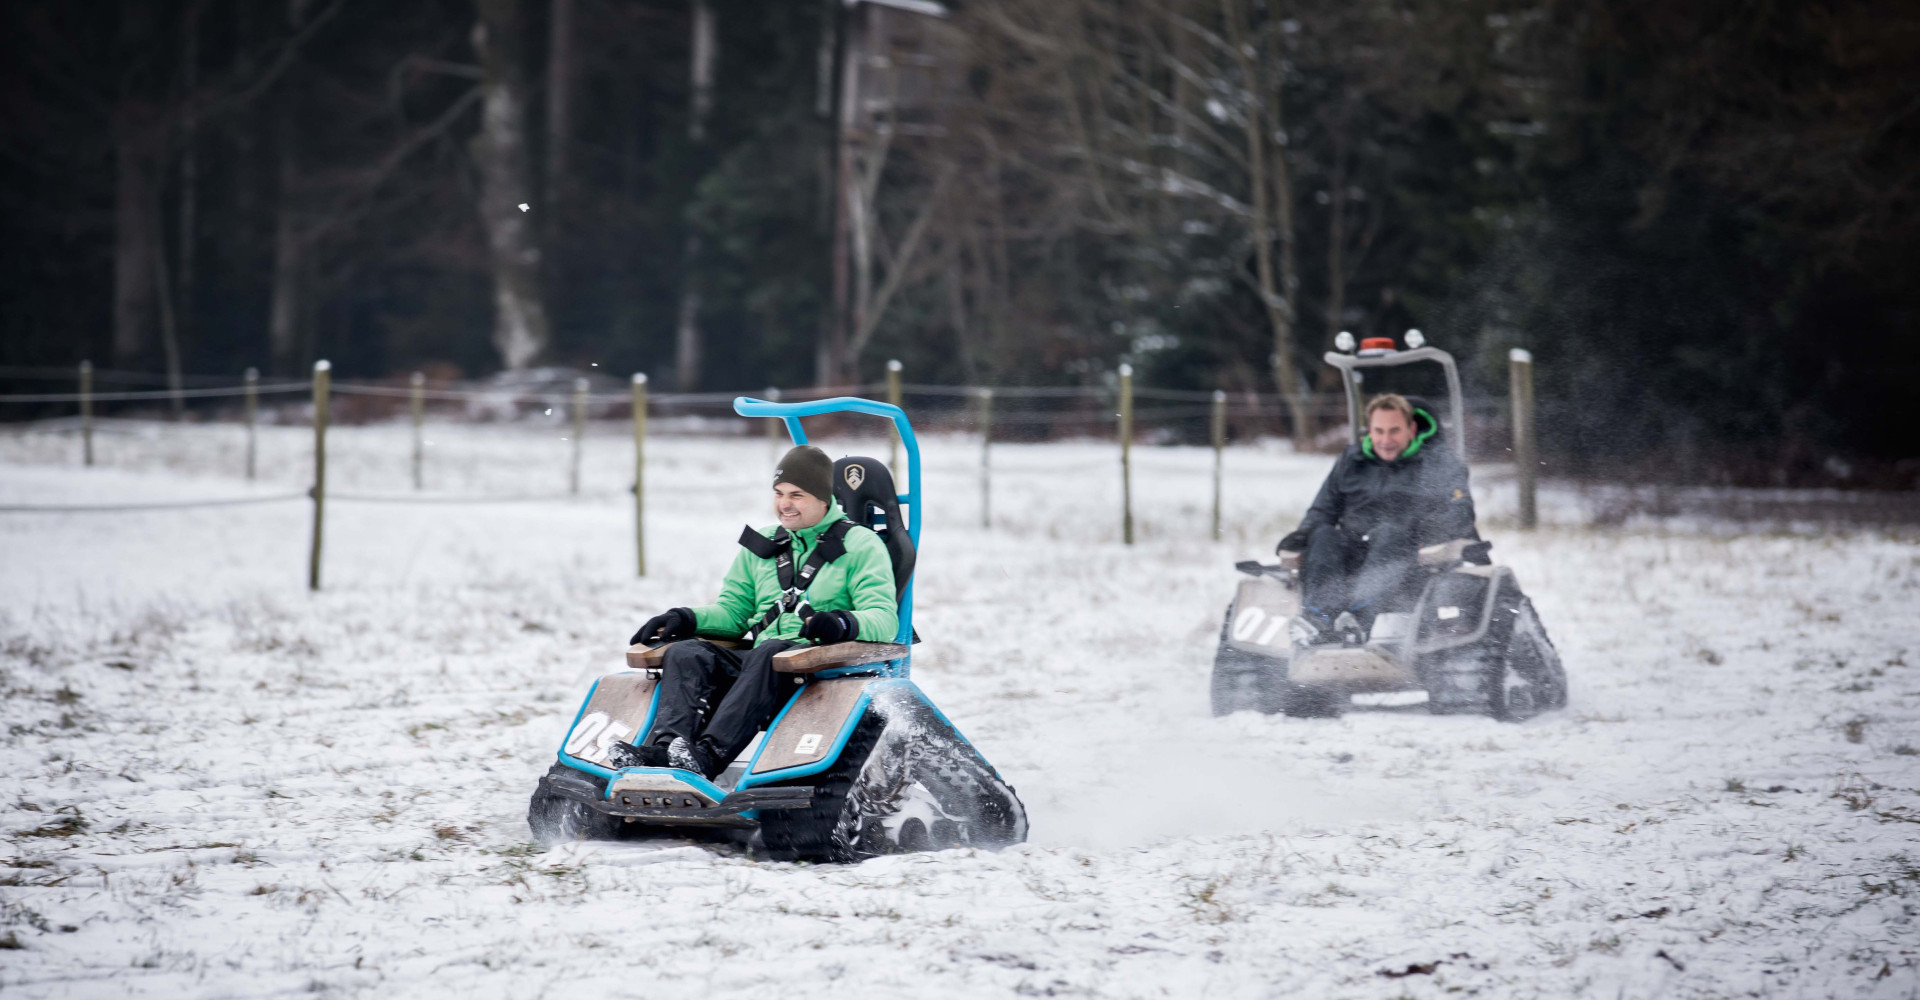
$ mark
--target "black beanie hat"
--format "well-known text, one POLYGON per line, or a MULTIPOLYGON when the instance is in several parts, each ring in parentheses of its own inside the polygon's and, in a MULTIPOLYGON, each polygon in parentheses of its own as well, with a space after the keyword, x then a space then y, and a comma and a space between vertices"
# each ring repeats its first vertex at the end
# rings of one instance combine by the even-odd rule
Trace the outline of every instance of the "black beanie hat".
POLYGON ((823 450, 810 445, 799 445, 790 449, 782 459, 774 473, 773 484, 787 483, 796 486, 817 498, 832 502, 832 461, 823 450))

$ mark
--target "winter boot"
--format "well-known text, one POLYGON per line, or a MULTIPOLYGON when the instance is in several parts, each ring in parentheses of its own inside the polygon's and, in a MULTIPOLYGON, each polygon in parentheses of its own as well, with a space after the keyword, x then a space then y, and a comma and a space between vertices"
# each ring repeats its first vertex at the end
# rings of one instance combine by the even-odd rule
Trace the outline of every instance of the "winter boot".
POLYGON ((724 770, 728 762, 719 759, 719 755, 710 742, 704 738, 691 742, 683 737, 675 737, 668 749, 670 766, 695 772, 708 779, 714 778, 724 770))
POLYGON ((1334 629, 1333 624, 1324 613, 1318 609, 1309 606, 1303 608, 1301 612, 1288 622, 1288 633, 1293 645, 1301 647, 1310 646, 1332 641, 1334 629))
POLYGON ((1343 612, 1335 619, 1332 629, 1344 646, 1358 646, 1364 643, 1366 637, 1363 629, 1357 618, 1350 612, 1343 612))
POLYGON ((668 747, 656 744, 639 746, 629 743, 616 741, 609 746, 607 755, 611 766, 617 769, 629 767, 671 767, 668 747))

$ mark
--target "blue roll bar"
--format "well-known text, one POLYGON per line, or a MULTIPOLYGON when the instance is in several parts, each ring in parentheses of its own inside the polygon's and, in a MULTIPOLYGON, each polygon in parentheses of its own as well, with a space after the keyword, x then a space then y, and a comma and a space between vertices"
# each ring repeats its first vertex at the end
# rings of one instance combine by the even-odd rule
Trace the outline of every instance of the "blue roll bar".
MULTIPOLYGON (((734 411, 741 416, 783 419, 794 445, 809 443, 799 418, 841 412, 854 412, 890 419, 901 438, 907 457, 907 491, 898 495, 898 502, 908 507, 908 532, 918 551, 922 520, 920 455, 915 434, 903 410, 891 404, 855 397, 838 397, 795 403, 780 403, 743 396, 734 398, 734 411)), ((899 629, 896 642, 911 645, 913 632, 912 623, 913 581, 910 580, 901 597, 899 612, 899 629)))

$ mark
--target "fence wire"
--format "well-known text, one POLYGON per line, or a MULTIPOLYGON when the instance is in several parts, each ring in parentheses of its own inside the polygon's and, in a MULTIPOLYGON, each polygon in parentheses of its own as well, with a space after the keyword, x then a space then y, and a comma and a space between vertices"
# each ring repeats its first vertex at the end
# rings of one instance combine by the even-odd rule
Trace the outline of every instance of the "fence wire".
MULTIPOLYGON (((1012 439, 1031 440, 1058 435, 1103 437, 1119 429, 1119 386, 1111 381, 1078 384, 990 386, 907 383, 897 388, 922 431, 972 433, 987 427, 1004 430, 1012 439)), ((1250 391, 1222 392, 1134 385, 1134 399, 1160 405, 1135 406, 1132 416, 1136 431, 1152 440, 1206 441, 1216 412, 1225 418, 1230 439, 1289 433, 1295 420, 1306 420, 1322 435, 1347 419, 1347 403, 1342 393, 1314 393, 1289 402, 1277 394, 1250 391)), ((593 375, 599 390, 582 393, 562 378, 531 387, 445 381, 417 386, 374 382, 336 382, 329 388, 333 396, 440 404, 466 404, 468 417, 511 419, 540 408, 569 415, 583 401, 590 417, 616 417, 631 411, 632 391, 607 391, 611 376, 593 375)), ((313 390, 311 380, 276 380, 249 386, 216 376, 180 376, 194 388, 0 394, 0 404, 129 403, 297 394, 313 390)), ((731 405, 739 396, 770 397, 789 402, 852 394, 885 399, 889 387, 882 382, 833 386, 717 392, 647 392, 647 407, 658 419, 739 420, 731 405)), ((1464 400, 1473 437, 1504 438, 1506 401, 1489 398, 1464 400)), ((45 367, 0 367, 0 379, 74 379, 77 370, 45 367)), ((167 375, 95 369, 90 377, 98 381, 142 385, 168 382, 167 375)), ((725 424, 667 424, 660 429, 699 433, 725 428, 725 424)), ((354 410, 347 422, 406 411, 354 410)), ((94 414, 82 428, 106 421, 94 414)))
POLYGON ((159 501, 139 503, 82 504, 51 505, 43 504, 0 504, 0 513, 88 513, 149 511, 242 506, 311 499, 311 491, 303 491, 255 497, 202 499, 175 501, 159 501))
POLYGON ((617 498, 620 494, 608 493, 579 493, 521 494, 497 496, 450 496, 387 494, 363 494, 328 491, 326 498, 328 502, 336 501, 395 504, 504 504, 617 498))
MULTIPOLYGON (((307 490, 256 497, 202 499, 129 503, 79 504, 0 504, 0 513, 77 513, 154 511, 241 506, 313 499, 313 491, 307 490)), ((618 499, 624 494, 603 492, 577 494, 562 492, 540 494, 444 496, 393 494, 369 494, 327 491, 326 502, 393 504, 436 504, 443 505, 539 503, 547 502, 618 499)))
MULTIPOLYGON (((78 367, 12 366, 0 365, 0 379, 31 381, 49 381, 74 382, 78 375, 78 367)), ((93 381, 120 384, 170 386, 175 384, 174 377, 161 373, 94 368, 90 374, 93 381)), ((225 385, 233 382, 234 376, 226 375, 184 374, 178 377, 178 384, 185 386, 225 385)))
POLYGON ((116 391, 112 392, 0 394, 0 402, 16 403, 151 400, 227 397, 244 395, 251 391, 264 394, 311 391, 311 383, 303 382, 265 384, 252 389, 244 385, 174 390, 116 391))

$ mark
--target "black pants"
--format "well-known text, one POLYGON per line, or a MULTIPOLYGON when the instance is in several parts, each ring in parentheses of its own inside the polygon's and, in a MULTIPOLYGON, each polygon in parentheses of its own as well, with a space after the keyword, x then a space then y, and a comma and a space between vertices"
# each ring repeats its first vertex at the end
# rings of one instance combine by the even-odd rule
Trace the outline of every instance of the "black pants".
POLYGON ((1411 529, 1391 523, 1374 527, 1364 538, 1334 526, 1320 526, 1312 532, 1302 563, 1303 604, 1331 619, 1348 610, 1363 614, 1376 614, 1400 597, 1419 558, 1411 529))
POLYGON ((749 650, 727 649, 698 639, 671 645, 663 658, 658 709, 649 742, 663 745, 675 737, 707 738, 724 761, 732 761, 779 710, 793 685, 771 668, 773 655, 802 643, 771 639, 749 650), (703 729, 701 725, 701 703, 718 704, 703 729))

